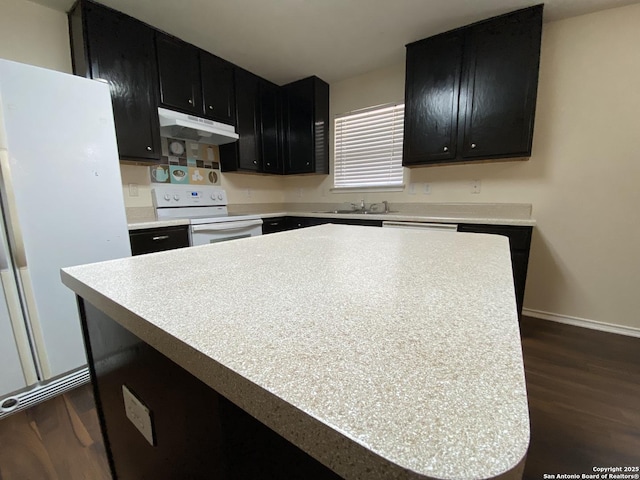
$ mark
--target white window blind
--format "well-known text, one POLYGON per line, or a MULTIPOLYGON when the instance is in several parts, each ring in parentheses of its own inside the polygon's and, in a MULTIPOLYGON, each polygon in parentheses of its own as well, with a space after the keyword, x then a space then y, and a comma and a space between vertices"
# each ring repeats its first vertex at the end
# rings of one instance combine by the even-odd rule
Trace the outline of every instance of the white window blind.
POLYGON ((387 104, 335 116, 335 151, 334 188, 342 188, 400 186, 403 182, 402 156, 403 138, 404 104, 387 104))

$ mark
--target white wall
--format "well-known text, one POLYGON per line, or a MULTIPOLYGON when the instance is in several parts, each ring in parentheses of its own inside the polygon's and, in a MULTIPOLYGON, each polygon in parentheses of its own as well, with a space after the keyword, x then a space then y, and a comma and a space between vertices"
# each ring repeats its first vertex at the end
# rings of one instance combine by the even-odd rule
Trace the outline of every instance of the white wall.
POLYGON ((0 0, 0 57, 11 60, 69 73, 72 71, 67 18, 66 14, 48 8, 25 0, 0 0))
MULTIPOLYGON (((431 195, 401 193, 331 194, 332 177, 285 178, 285 201, 297 201, 302 186, 304 201, 354 201, 364 197, 367 202, 387 199, 392 202, 504 202, 531 203, 537 224, 534 234, 524 308, 620 325, 640 328, 640 186, 640 4, 544 24, 533 154, 529 160, 468 165, 422 167, 405 171, 405 183, 431 184, 431 195), (481 194, 471 195, 469 181, 481 179, 481 194)), ((331 85, 331 115, 373 105, 403 99, 404 65, 398 65, 331 85)))

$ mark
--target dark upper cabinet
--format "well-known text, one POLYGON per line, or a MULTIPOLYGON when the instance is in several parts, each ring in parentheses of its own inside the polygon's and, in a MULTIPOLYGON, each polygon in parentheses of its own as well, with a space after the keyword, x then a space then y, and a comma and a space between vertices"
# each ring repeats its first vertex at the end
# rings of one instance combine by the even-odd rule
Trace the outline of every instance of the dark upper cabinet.
POLYGON ((159 124, 157 109, 157 76, 153 30, 135 19, 105 7, 86 1, 76 3, 69 16, 74 74, 107 81, 110 85, 119 155, 123 161, 127 159, 149 161, 159 160, 161 155, 159 124))
POLYGON ((240 137, 238 142, 220 146, 221 166, 223 171, 240 171, 283 174, 281 155, 282 150, 281 139, 281 94, 280 87, 245 70, 236 67, 235 79, 237 95, 236 104, 236 130, 240 137))
POLYGON ((166 107, 229 124, 235 125, 236 118, 235 103, 234 69, 233 65, 218 57, 180 40, 160 32, 156 32, 156 45, 159 76, 160 98, 161 104, 166 107))
POLYGON ((462 158, 530 156, 531 152, 537 89, 542 21, 542 5, 502 17, 472 27, 467 34, 466 60, 463 81, 466 96, 461 103, 461 117, 464 121, 460 144, 462 158))
POLYGON ((235 171, 240 170, 257 172, 261 170, 260 154, 259 109, 259 89, 261 78, 241 68, 236 68, 235 77, 235 89, 237 93, 236 103, 236 131, 239 136, 239 141, 220 146, 221 166, 222 171, 235 171))
POLYGON ((220 122, 235 125, 235 99, 234 76, 234 69, 232 64, 211 54, 204 51, 200 50, 200 62, 202 85, 203 111, 204 116, 220 122))
POLYGON ((457 137, 458 103, 464 38, 461 32, 440 35, 414 45, 407 49, 407 59, 405 101, 405 118, 403 152, 404 164, 419 163, 426 161, 443 161, 455 159, 457 152, 457 137))
POLYGON ((266 173, 283 174, 281 134, 282 129, 281 122, 281 102, 280 87, 267 81, 261 81, 259 86, 260 130, 260 139, 262 170, 266 173))
POLYGON ((156 32, 156 44, 158 68, 160 87, 160 100, 164 106, 199 115, 203 115, 202 92, 199 52, 197 48, 160 32, 156 32))
POLYGON ((283 104, 283 134, 284 156, 284 173, 329 173, 329 85, 317 77, 313 76, 282 86, 283 104))
POLYGON ((538 5, 410 44, 407 48, 404 148, 403 164, 407 166, 422 164, 480 159, 523 157, 531 154, 537 88, 543 5, 538 5))

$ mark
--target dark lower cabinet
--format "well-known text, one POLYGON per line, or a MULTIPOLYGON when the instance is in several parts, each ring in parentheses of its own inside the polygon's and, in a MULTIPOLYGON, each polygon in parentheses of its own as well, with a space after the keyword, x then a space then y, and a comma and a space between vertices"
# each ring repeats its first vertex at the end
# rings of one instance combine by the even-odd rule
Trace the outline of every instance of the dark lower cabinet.
POLYGON ((106 81, 110 86, 119 156, 125 160, 159 161, 161 154, 160 136, 156 93, 158 84, 153 29, 131 17, 89 1, 80 0, 69 13, 69 20, 74 74, 106 81))
POLYGON ((308 227, 318 225, 329 224, 327 223, 367 226, 382 227, 382 220, 373 220, 350 218, 338 218, 316 217, 297 217, 293 216, 291 217, 286 217, 292 229, 308 227))
POLYGON ((171 227, 148 229, 130 231, 130 241, 133 256, 138 255, 186 247, 190 246, 188 226, 180 226, 178 227, 171 227))
POLYGON ((335 480, 340 477, 248 414, 165 356, 144 342, 92 305, 78 298, 81 321, 98 414, 112 476, 120 480, 242 480, 253 479, 276 480, 284 479, 335 480), (123 399, 123 385, 151 412, 154 433, 152 446, 126 416, 123 399))
POLYGON ((514 226, 471 224, 461 224, 457 226, 459 232, 468 232, 503 235, 509 238, 513 273, 517 307, 519 316, 521 316, 522 312, 526 281, 530 248, 532 233, 532 227, 526 226, 514 226))
POLYGON ((275 233, 288 230, 293 229, 293 223, 290 217, 277 217, 275 218, 263 218, 262 233, 267 234, 275 233))
POLYGON ((407 45, 406 69, 404 147, 403 164, 407 166, 498 158, 526 157, 531 155, 537 93, 543 5, 538 5, 480 22, 407 45))

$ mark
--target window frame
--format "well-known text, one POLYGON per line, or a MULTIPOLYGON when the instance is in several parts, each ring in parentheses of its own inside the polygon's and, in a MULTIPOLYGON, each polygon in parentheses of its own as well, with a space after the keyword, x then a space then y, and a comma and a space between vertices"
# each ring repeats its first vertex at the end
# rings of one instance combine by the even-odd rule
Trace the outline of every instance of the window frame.
MULTIPOLYGON (((334 144, 333 187, 331 191, 335 193, 341 193, 371 191, 403 191, 405 187, 404 180, 404 168, 402 164, 403 130, 404 126, 404 101, 390 102, 334 115, 333 122, 334 144), (376 175, 376 170, 383 172, 383 168, 372 168, 365 172, 362 179, 352 185, 348 185, 341 174, 341 170, 345 168, 339 160, 344 154, 338 150, 344 149, 342 141, 344 135, 344 126, 339 126, 338 121, 350 117, 366 117, 367 113, 380 112, 380 116, 384 115, 382 111, 390 109, 390 117, 388 125, 381 124, 381 128, 386 126, 389 130, 385 135, 389 136, 390 143, 385 144, 385 148, 389 149, 390 158, 382 160, 386 163, 390 163, 389 168, 393 169, 389 174, 389 180, 399 177, 399 181, 383 183, 366 183, 366 175, 376 175), (399 126, 399 130, 394 131, 399 126)), ((371 165, 376 159, 362 162, 365 167, 371 165)), ((368 147, 372 149, 377 147, 368 147)))

